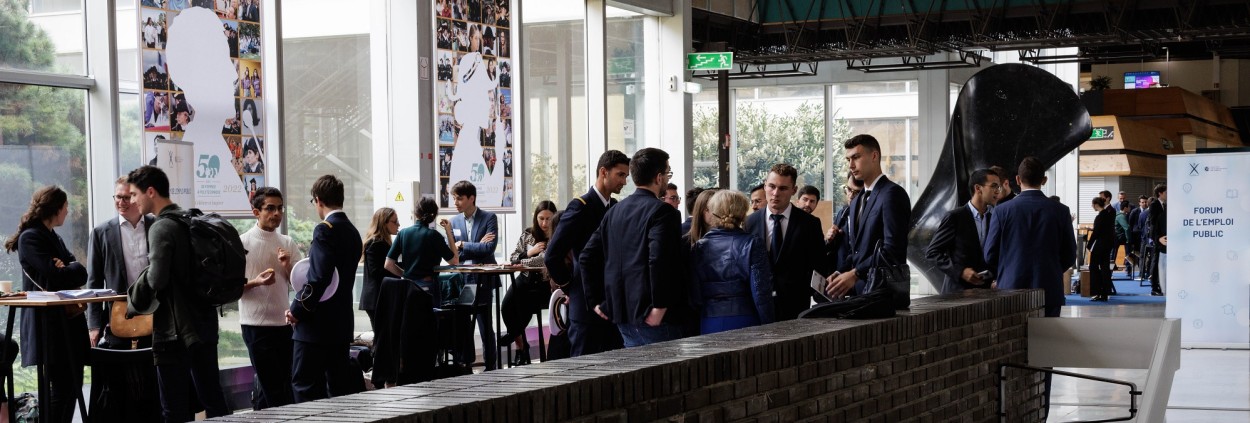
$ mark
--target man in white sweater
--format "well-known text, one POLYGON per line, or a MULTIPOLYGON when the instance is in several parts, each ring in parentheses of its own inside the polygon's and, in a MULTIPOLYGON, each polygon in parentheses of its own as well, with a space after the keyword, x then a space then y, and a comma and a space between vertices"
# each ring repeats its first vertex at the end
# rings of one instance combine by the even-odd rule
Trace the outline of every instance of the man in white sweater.
POLYGON ((257 218, 256 226, 241 235, 242 242, 247 251, 246 275, 254 275, 245 286, 245 291, 239 302, 239 313, 242 332, 260 386, 252 404, 256 410, 294 403, 291 382, 293 328, 285 323, 285 313, 289 306, 290 276, 292 267, 301 257, 294 241, 288 236, 277 232, 285 213, 284 199, 280 190, 270 187, 258 188, 251 199, 252 211, 257 218))

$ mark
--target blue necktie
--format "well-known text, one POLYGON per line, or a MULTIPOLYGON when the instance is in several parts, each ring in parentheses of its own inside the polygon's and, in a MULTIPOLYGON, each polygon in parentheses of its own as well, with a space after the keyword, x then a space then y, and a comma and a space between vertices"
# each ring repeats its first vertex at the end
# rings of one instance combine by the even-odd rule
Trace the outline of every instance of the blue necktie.
POLYGON ((773 221, 774 226, 771 238, 771 255, 774 265, 779 259, 783 240, 782 231, 782 221, 785 217, 781 214, 771 214, 771 218, 773 221))

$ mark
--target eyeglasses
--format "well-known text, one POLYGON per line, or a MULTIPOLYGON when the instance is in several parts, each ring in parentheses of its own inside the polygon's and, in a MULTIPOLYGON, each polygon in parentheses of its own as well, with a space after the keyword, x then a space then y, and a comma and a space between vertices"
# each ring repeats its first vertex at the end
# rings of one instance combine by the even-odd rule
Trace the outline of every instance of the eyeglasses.
POLYGON ((681 198, 680 196, 665 196, 667 197, 663 197, 663 198, 671 201, 680 202, 681 198))
POLYGON ((852 194, 856 194, 860 192, 862 190, 854 188, 848 185, 844 185, 843 188, 847 193, 852 194))
POLYGON ((120 202, 127 203, 131 201, 131 196, 129 195, 115 195, 114 194, 113 199, 120 202))
POLYGON ((670 170, 665 172, 666 176, 667 177, 671 179, 674 173, 670 170))
POLYGON ((998 191, 1002 189, 1001 185, 997 183, 990 183, 992 184, 987 184, 981 185, 987 187, 991 190, 996 191, 998 191))
POLYGON ((286 213, 286 207, 279 205, 265 205, 261 210, 272 213, 273 212, 281 212, 286 213))

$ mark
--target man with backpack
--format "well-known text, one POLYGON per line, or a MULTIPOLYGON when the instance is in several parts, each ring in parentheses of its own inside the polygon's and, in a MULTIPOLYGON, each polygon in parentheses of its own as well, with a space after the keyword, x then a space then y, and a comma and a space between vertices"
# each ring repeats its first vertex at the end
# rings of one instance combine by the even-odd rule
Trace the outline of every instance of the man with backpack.
MULTIPOLYGON (((194 385, 196 396, 210 418, 231 414, 220 385, 217 348, 219 327, 216 305, 195 294, 202 289, 195 284, 203 279, 192 275, 202 270, 193 259, 197 254, 193 248, 188 213, 169 199, 169 180, 162 170, 153 166, 143 166, 131 172, 128 177, 131 200, 143 214, 158 214, 157 219, 148 231, 149 266, 129 291, 129 314, 153 314, 152 350, 156 366, 163 420, 167 422, 185 422, 193 419, 189 386, 194 385)), ((242 280, 238 288, 241 295, 242 280)))

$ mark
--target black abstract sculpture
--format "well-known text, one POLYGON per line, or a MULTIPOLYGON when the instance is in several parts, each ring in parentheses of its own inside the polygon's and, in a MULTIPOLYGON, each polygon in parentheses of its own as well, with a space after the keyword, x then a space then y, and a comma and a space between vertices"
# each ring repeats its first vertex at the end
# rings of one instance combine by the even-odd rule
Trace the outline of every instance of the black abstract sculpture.
POLYGON ((945 212, 970 200, 971 195, 967 188, 970 174, 976 169, 999 165, 1012 174, 1003 177, 1014 181, 1016 167, 1024 157, 1034 156, 1049 168, 1089 138, 1092 128, 1089 114, 1071 86, 1044 70, 1024 64, 1001 64, 984 69, 970 78, 959 93, 951 119, 945 144, 933 175, 913 209, 907 255, 912 265, 917 267, 938 290, 943 274, 924 258, 924 253, 945 212))

